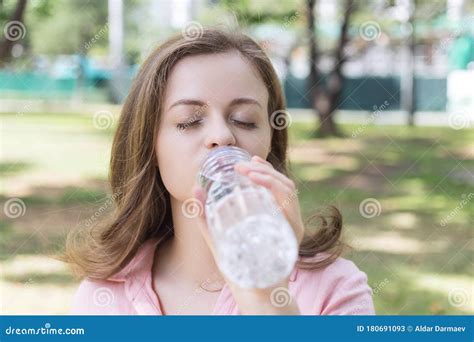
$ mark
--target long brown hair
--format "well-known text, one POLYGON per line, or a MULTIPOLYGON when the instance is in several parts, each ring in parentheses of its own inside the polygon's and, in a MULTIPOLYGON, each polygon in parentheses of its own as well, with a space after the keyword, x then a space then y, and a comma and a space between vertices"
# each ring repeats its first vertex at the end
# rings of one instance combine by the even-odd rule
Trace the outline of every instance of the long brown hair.
MULTIPOLYGON (((268 57, 259 45, 246 35, 239 33, 231 33, 218 29, 208 28, 192 39, 179 35, 170 39, 153 51, 143 64, 124 103, 112 145, 109 176, 115 207, 113 217, 109 223, 72 231, 67 237, 65 253, 62 259, 71 264, 79 276, 86 276, 92 279, 106 279, 118 272, 128 264, 142 244, 149 239, 156 238, 161 242, 173 234, 171 218, 170 197, 162 181, 157 164, 155 149, 157 134, 166 82, 174 65, 180 60, 188 56, 226 52, 230 50, 236 50, 257 69, 269 92, 268 111, 269 115, 278 111, 285 110, 286 106, 279 80, 268 57)), ((314 215, 321 222, 316 231, 306 234, 300 246, 299 253, 300 257, 325 256, 319 259, 299 258, 298 264, 300 268, 320 268, 330 263, 340 255, 344 247, 340 240, 343 219, 337 208, 331 207, 326 215, 314 215)), ((288 175, 287 149, 288 145, 288 135, 287 128, 279 128, 273 128, 270 153, 267 159, 278 171, 288 175)))

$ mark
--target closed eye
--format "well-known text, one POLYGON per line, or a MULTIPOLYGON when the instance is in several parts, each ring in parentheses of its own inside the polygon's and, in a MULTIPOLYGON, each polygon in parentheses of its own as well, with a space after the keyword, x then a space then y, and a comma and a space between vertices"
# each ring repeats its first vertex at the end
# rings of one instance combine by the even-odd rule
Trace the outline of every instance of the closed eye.
POLYGON ((257 125, 255 123, 249 122, 245 122, 238 120, 232 119, 231 121, 235 124, 242 127, 246 129, 252 129, 257 128, 257 125))
POLYGON ((178 123, 176 126, 178 130, 182 131, 187 129, 193 127, 200 125, 202 122, 201 118, 196 120, 189 121, 182 123, 178 123))
MULTIPOLYGON (((178 123, 176 126, 179 131, 183 131, 190 128, 196 127, 202 124, 202 119, 196 119, 198 120, 186 121, 188 122, 178 123)), ((231 119, 230 121, 234 124, 241 127, 245 129, 254 129, 258 127, 255 123, 249 122, 240 121, 240 120, 231 119)))

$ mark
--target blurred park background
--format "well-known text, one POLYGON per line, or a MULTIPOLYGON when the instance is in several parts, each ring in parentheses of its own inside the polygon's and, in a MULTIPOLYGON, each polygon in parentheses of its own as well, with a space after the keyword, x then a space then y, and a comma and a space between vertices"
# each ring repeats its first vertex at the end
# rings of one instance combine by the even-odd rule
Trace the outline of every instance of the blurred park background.
POLYGON ((249 0, 232 1, 216 0, 0 0, 0 92, 1 152, 0 297, 2 314, 67 314, 77 283, 65 266, 51 257, 62 248, 68 230, 89 226, 112 211, 107 175, 111 143, 121 104, 141 63, 155 46, 175 32, 193 39, 208 25, 241 30, 253 37, 268 53, 284 86, 288 107, 291 172, 298 186, 303 215, 308 216, 323 205, 334 204, 342 211, 345 221, 344 238, 353 248, 346 256, 368 275, 378 314, 474 314, 473 236, 474 222, 474 2, 465 0, 299 0, 295 1, 249 0))

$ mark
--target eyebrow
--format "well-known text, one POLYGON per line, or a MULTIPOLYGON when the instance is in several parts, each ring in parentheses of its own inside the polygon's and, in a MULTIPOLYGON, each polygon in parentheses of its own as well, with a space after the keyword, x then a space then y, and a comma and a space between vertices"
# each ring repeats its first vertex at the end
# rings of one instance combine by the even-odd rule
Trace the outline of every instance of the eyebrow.
MULTIPOLYGON (((202 107, 208 105, 208 101, 207 103, 200 100, 192 99, 182 99, 177 101, 168 108, 169 109, 179 105, 185 105, 200 106, 202 107)), ((230 107, 245 104, 251 104, 256 105, 260 107, 262 107, 260 103, 256 100, 252 98, 244 97, 240 97, 242 98, 236 98, 231 101, 228 106, 230 107)))

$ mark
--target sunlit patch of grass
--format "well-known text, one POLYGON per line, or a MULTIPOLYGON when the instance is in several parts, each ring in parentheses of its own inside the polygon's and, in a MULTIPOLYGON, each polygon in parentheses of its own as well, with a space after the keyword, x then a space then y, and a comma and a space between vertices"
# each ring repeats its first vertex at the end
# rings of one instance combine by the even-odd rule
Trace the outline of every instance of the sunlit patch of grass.
POLYGON ((296 168, 294 175, 297 179, 305 182, 308 181, 316 181, 324 179, 329 177, 333 175, 334 171, 332 168, 324 166, 316 165, 304 165, 296 168))
POLYGON ((0 280, 0 287, 2 291, 3 305, 3 314, 64 314, 69 312, 74 292, 77 286, 77 280, 72 278, 70 273, 64 264, 45 255, 18 255, 13 258, 0 262, 0 267, 2 270, 2 277, 0 280))
MULTIPOLYGON (((8 163, 12 160, 17 160, 26 165, 35 166, 27 168, 23 167, 20 174, 21 178, 16 177, 15 181, 42 183, 50 184, 56 182, 62 185, 64 179, 74 180, 80 177, 106 178, 110 153, 110 149, 114 125, 104 129, 97 128, 93 121, 93 112, 86 115, 72 114, 27 113, 21 116, 13 114, 0 114, 2 121, 2 137, 4 142, 2 159, 2 163, 8 163)), ((11 176, 15 176, 20 173, 8 173, 4 179, 7 184, 11 176)))
POLYGON ((21 283, 29 282, 46 283, 53 283, 57 282, 68 283, 74 280, 65 264, 57 260, 53 256, 41 255, 31 255, 21 254, 23 255, 18 255, 11 259, 1 262, 2 265, 3 277, 5 281, 21 283))
POLYGON ((413 284, 413 288, 417 290, 435 292, 439 293, 441 296, 441 303, 449 310, 456 311, 461 311, 467 314, 472 314, 474 310, 474 286, 472 277, 460 274, 440 274, 432 272, 423 272, 419 270, 412 270, 408 268, 402 271, 405 272, 406 276, 414 279, 413 284))

